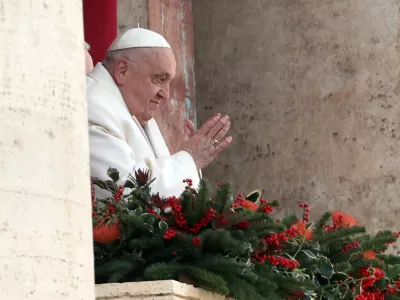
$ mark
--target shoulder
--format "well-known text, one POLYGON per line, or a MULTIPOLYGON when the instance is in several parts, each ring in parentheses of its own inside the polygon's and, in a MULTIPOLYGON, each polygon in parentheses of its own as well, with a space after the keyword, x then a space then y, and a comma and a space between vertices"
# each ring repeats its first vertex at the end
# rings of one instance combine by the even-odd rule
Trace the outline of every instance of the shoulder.
POLYGON ((101 127, 112 134, 118 136, 124 136, 122 127, 124 123, 131 121, 131 117, 118 88, 109 74, 101 74, 101 71, 99 77, 97 73, 92 74, 86 78, 87 90, 88 114, 89 126, 97 126, 101 127))
POLYGON ((88 109, 88 118, 89 122, 98 125, 103 126, 107 126, 113 123, 118 123, 118 119, 120 119, 120 113, 113 108, 112 103, 114 97, 108 93, 106 89, 102 88, 98 83, 94 83, 89 87, 87 91, 88 109))

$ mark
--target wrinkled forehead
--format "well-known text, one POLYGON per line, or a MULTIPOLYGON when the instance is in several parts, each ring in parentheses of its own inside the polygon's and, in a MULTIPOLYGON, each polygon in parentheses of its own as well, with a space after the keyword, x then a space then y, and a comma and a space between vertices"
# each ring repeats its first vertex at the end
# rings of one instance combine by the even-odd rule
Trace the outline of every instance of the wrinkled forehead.
POLYGON ((145 58, 151 67, 155 69, 163 69, 167 71, 171 71, 174 70, 175 72, 176 64, 176 63, 172 50, 167 48, 147 48, 145 54, 146 52, 145 58))
POLYGON ((134 63, 138 67, 144 71, 145 70, 151 73, 160 72, 168 73, 174 76, 175 72, 176 64, 174 56, 171 49, 165 48, 137 48, 133 49, 130 49, 128 59, 134 63))

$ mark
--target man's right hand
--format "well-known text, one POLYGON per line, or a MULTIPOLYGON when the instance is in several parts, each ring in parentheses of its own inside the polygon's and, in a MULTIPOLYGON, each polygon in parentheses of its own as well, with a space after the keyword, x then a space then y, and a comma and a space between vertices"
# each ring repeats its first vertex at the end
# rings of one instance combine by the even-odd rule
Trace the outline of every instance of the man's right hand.
POLYGON ((231 136, 225 137, 230 127, 229 115, 221 116, 221 114, 216 114, 203 124, 195 134, 182 144, 179 150, 187 151, 191 155, 195 162, 198 169, 202 169, 212 162, 231 142, 232 138, 231 136))

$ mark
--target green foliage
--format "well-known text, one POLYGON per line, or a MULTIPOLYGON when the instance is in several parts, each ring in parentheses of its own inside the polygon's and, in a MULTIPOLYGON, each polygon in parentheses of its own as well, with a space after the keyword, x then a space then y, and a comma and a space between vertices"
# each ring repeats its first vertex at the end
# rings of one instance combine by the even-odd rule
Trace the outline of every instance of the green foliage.
MULTIPOLYGON (((232 193, 231 184, 229 183, 223 183, 219 188, 216 195, 215 200, 215 205, 213 205, 218 213, 222 214, 223 213, 229 213, 231 209, 232 201, 232 193)), ((202 199, 198 198, 198 201, 205 201, 209 199, 202 199)), ((200 186, 204 189, 205 188, 206 188, 205 184, 200 186)), ((205 192, 202 193, 206 194, 205 192)))
POLYGON ((214 292, 224 295, 229 294, 229 290, 224 279, 220 276, 210 271, 205 268, 202 268, 189 266, 184 269, 182 273, 186 275, 195 282, 198 287, 214 292))
POLYGON ((256 190, 252 192, 247 195, 245 199, 255 203, 258 203, 261 198, 262 194, 262 191, 260 190, 256 190))
POLYGON ((119 175, 119 171, 118 173, 117 169, 111 168, 109 169, 108 170, 108 174, 107 174, 115 183, 120 179, 119 175))
POLYGON ((182 265, 177 263, 156 263, 145 269, 144 275, 144 280, 148 281, 165 280, 174 279, 178 279, 179 274, 181 273, 183 269, 184 269, 182 265))
POLYGON ((293 225, 297 220, 298 222, 298 217, 296 215, 292 214, 292 215, 287 216, 280 222, 287 228, 288 228, 293 225))
POLYGON ((211 194, 210 193, 210 188, 209 183, 205 180, 204 180, 200 182, 199 190, 195 198, 199 200, 194 201, 195 208, 194 206, 193 211, 195 212, 196 220, 200 220, 205 214, 210 205, 211 194))
POLYGON ((223 229, 215 229, 217 230, 208 229, 201 234, 202 244, 202 248, 204 252, 208 253, 212 253, 226 255, 232 255, 233 257, 241 255, 249 255, 250 249, 250 245, 242 239, 238 239, 234 237, 230 231, 223 229))
POLYGON ((233 199, 231 185, 227 183, 220 184, 214 196, 211 195, 209 183, 202 181, 197 192, 190 186, 177 198, 162 199, 151 193, 149 172, 139 171, 127 181, 130 191, 126 192, 116 185, 120 174, 114 169, 110 169, 108 174, 112 181, 92 180, 93 184, 109 192, 110 198, 96 200, 93 207, 95 228, 119 223, 120 234, 118 239, 94 244, 96 283, 175 279, 214 292, 233 297, 237 300, 312 299, 354 299, 358 295, 377 290, 388 299, 400 298, 395 282, 400 281, 400 257, 385 253, 389 245, 398 238, 390 231, 383 231, 376 235, 370 235, 351 218, 344 214, 336 213, 346 221, 334 220, 332 213, 326 213, 315 223, 305 223, 293 215, 285 217, 280 221, 271 216, 271 212, 278 202, 268 203, 262 199, 260 190, 255 191, 243 198, 233 199))

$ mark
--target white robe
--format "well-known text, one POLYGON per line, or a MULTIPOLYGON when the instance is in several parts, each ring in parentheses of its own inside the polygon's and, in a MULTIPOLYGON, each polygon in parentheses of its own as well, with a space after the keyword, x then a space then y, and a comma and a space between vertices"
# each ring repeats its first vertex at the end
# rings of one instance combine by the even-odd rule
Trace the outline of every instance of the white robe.
POLYGON ((109 167, 117 169, 120 173, 120 184, 124 183, 130 173, 138 169, 150 169, 152 178, 156 178, 152 186, 152 192, 159 192, 161 196, 167 197, 172 196, 179 196, 183 191, 185 187, 182 179, 191 178, 195 188, 199 183, 199 174, 194 161, 190 154, 184 151, 171 155, 154 119, 150 120, 143 128, 135 117, 131 115, 116 84, 111 76, 101 63, 98 63, 91 74, 87 75, 87 88, 90 148, 90 164, 91 176, 107 179, 107 171, 109 167))

